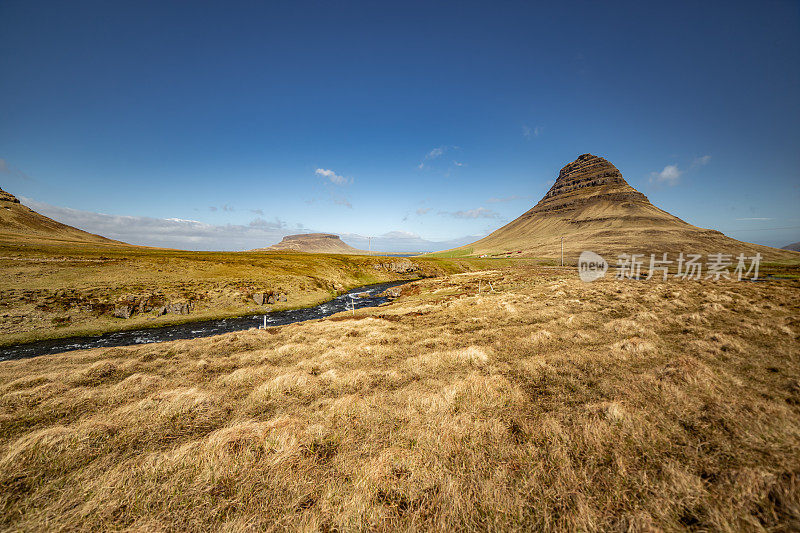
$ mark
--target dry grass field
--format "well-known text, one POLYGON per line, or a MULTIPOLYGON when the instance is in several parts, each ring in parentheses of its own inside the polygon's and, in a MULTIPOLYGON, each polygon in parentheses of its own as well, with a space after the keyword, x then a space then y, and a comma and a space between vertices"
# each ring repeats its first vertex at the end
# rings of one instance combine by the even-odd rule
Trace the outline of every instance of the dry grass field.
POLYGON ((770 282, 602 281, 583 285, 574 271, 530 267, 477 272, 414 282, 395 303, 318 321, 189 341, 77 352, 0 363, 0 528, 4 530, 141 530, 145 531, 358 530, 726 531, 797 531, 800 525, 800 284, 795 280, 770 282))

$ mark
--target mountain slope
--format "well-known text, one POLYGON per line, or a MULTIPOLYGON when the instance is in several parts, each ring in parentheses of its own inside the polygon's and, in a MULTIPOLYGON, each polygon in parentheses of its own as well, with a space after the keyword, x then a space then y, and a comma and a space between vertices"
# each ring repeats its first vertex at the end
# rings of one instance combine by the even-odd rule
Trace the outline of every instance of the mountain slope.
POLYGON ((86 232, 61 223, 40 214, 21 204, 15 196, 5 191, 0 188, 0 242, 8 244, 36 243, 41 244, 66 244, 70 243, 87 244, 126 245, 124 243, 86 232))
POLYGON ((256 251, 291 251, 315 253, 358 254, 367 254, 368 252, 351 247, 342 241, 338 235, 322 233, 310 233, 285 236, 282 241, 269 247, 255 250, 256 251))
POLYGON ((676 253, 680 252, 704 254, 715 253, 754 255, 757 251, 766 259, 800 259, 800 254, 734 240, 715 230, 698 228, 653 205, 645 196, 627 183, 618 169, 605 159, 589 154, 584 154, 561 169, 558 178, 543 198, 531 209, 513 221, 475 243, 448 251, 467 253, 473 255, 501 255, 510 253, 526 256, 558 258, 561 252, 561 239, 564 238, 564 259, 573 264, 582 251, 589 250, 611 257, 624 253, 676 253))

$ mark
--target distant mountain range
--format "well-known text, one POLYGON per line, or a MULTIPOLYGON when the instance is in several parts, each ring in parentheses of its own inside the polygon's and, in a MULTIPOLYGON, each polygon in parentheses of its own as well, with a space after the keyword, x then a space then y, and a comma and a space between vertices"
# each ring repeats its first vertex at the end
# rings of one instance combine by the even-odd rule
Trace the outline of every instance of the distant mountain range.
MULTIPOLYGON (((518 256, 560 258, 562 237, 565 261, 574 264, 579 254, 586 249, 610 259, 621 253, 642 253, 648 258, 651 253, 744 254, 749 256, 760 253, 765 260, 800 260, 800 242, 779 249, 734 240, 715 230, 696 227, 653 205, 647 197, 629 185, 616 167, 603 158, 585 153, 563 168, 550 190, 534 207, 513 221, 478 241, 439 253, 458 255, 518 256)), ((15 196, 0 189, 0 245, 68 244, 118 246, 132 246, 125 243, 77 229, 44 216, 21 204, 15 196)), ((314 253, 365 254, 369 252, 345 244, 338 235, 326 233, 310 233, 285 236, 281 242, 257 251, 289 251, 314 253)))
POLYGON ((500 256, 504 255, 560 258, 563 237, 564 260, 574 264, 583 250, 593 251, 609 258, 625 253, 642 253, 649 259, 651 253, 659 255, 663 253, 734 254, 744 253, 751 256, 758 252, 767 260, 800 259, 800 254, 785 250, 743 242, 730 238, 715 230, 696 227, 653 205, 646 196, 628 184, 618 169, 604 158, 588 154, 584 154, 562 168, 552 187, 534 207, 513 221, 474 243, 443 252, 452 254, 500 256))

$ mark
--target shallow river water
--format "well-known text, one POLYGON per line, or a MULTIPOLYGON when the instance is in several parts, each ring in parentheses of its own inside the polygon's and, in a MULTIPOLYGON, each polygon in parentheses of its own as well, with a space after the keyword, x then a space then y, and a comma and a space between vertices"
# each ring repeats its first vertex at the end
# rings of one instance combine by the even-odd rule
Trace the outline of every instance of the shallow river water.
POLYGON ((265 316, 267 326, 278 326, 307 320, 323 318, 353 308, 374 307, 386 302, 389 298, 378 295, 387 289, 408 282, 400 281, 363 286, 352 290, 331 300, 313 307, 290 310, 269 312, 262 314, 232 318, 192 322, 184 324, 110 333, 100 335, 47 340, 0 348, 0 360, 17 359, 81 349, 104 347, 111 347, 204 337, 263 326, 265 316), (350 297, 367 292, 369 297, 350 297))

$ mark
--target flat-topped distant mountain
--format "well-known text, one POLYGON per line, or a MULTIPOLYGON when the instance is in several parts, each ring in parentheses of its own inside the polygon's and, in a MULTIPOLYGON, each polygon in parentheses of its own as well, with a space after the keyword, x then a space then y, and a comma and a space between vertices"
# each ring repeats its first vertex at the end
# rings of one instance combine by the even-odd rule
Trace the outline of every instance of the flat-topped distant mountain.
POLYGON ((796 242, 782 247, 782 249, 787 250, 800 252, 800 242, 796 242))
POLYGON ((590 154, 584 154, 562 168, 553 186, 534 207, 513 221, 474 243, 447 251, 472 255, 500 255, 509 253, 536 257, 559 258, 563 239, 565 260, 574 263, 582 251, 590 250, 610 258, 622 253, 655 253, 740 254, 754 255, 757 251, 767 260, 800 259, 799 253, 738 241, 715 230, 696 227, 653 205, 648 198, 627 183, 618 169, 607 160, 590 154))
POLYGON ((342 241, 338 235, 323 233, 310 233, 306 234, 301 234, 285 236, 282 241, 274 245, 268 247, 255 250, 256 251, 290 251, 316 253, 349 254, 367 254, 367 251, 357 249, 348 245, 342 241))
POLYGON ((126 245, 125 243, 83 231, 56 221, 38 213, 25 206, 12 194, 0 189, 0 243, 11 244, 81 244, 126 245))

